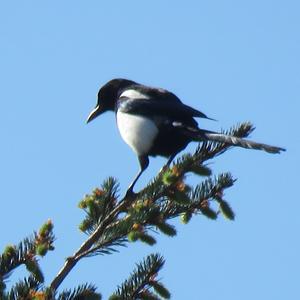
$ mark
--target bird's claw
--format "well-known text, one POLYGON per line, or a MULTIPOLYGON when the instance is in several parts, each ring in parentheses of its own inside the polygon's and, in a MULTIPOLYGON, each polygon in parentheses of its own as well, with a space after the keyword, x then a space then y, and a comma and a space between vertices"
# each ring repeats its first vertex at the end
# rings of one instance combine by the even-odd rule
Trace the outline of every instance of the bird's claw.
POLYGON ((126 191, 125 198, 130 199, 132 199, 137 198, 135 197, 139 194, 133 192, 132 188, 130 188, 126 191))

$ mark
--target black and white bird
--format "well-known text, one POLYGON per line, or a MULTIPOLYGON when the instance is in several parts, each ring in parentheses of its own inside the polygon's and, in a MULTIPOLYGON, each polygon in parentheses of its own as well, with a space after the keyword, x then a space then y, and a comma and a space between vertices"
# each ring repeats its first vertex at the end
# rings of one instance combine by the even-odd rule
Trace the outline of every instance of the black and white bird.
POLYGON ((132 149, 138 157, 140 166, 140 170, 127 190, 127 195, 133 193, 133 187, 143 172, 148 167, 149 161, 149 156, 163 156, 169 158, 166 165, 169 166, 175 156, 187 146, 192 141, 215 141, 245 148, 263 150, 270 153, 279 153, 285 149, 251 141, 244 139, 210 131, 199 128, 195 118, 205 118, 210 119, 203 113, 185 104, 174 94, 164 89, 146 86, 127 79, 113 79, 100 88, 98 95, 98 101, 96 106, 87 118, 87 123, 91 121, 106 111, 115 111, 116 117, 117 125, 122 138, 132 149))

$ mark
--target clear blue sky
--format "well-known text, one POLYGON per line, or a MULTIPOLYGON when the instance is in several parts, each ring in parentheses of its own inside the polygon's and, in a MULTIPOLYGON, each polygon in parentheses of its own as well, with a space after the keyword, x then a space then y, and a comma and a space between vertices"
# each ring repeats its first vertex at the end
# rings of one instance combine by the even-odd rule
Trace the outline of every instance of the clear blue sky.
MULTIPOLYGON (((238 180, 235 186, 226 192, 226 198, 235 210, 237 217, 235 222, 229 222, 221 219, 215 222, 199 216, 185 227, 178 222, 179 232, 177 238, 158 237, 158 246, 150 247, 136 243, 112 256, 91 258, 79 263, 62 286, 71 287, 83 282, 94 282, 106 299, 127 276, 137 262, 149 253, 158 251, 164 255, 167 262, 160 276, 173 295, 173 299, 205 300, 296 299, 299 295, 300 246, 299 235, 299 179, 300 47, 300 1, 253 1, 135 1, 1 1, 0 6, 0 88, 1 114, 0 181, 1 187, 0 250, 8 243, 16 243, 36 229, 49 217, 54 221, 57 239, 55 252, 49 254, 42 262, 47 282, 51 280, 62 265, 65 258, 76 250, 85 237, 77 228, 84 215, 76 206, 80 199, 110 175, 114 175, 121 181, 122 194, 138 168, 136 157, 120 138, 116 128, 114 114, 106 114, 89 125, 85 124, 86 116, 95 104, 98 87, 113 77, 126 77, 139 82, 172 90, 185 102, 201 110, 219 122, 201 121, 200 126, 215 130, 228 127, 242 121, 250 120, 258 127, 251 137, 255 140, 286 147, 288 151, 281 155, 271 155, 261 152, 235 149, 214 160, 211 166, 216 173, 230 171, 238 180)), ((153 160, 137 186, 142 187, 159 169, 166 160, 158 158, 153 160)), ((12 276, 13 281, 22 273, 12 276)))

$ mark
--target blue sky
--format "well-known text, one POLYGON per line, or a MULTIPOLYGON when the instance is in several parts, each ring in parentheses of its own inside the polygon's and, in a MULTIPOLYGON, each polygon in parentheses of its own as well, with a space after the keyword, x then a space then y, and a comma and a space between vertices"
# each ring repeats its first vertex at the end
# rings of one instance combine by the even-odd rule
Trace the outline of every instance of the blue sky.
MULTIPOLYGON (((78 264, 62 287, 71 287, 83 282, 94 282, 106 299, 127 276, 136 262, 151 252, 161 252, 166 258, 165 267, 160 276, 173 295, 172 299, 210 300, 295 299, 299 293, 299 202, 298 189, 300 158, 299 116, 300 108, 300 25, 298 1, 220 1, 128 1, 9 1, 0 3, 0 82, 1 119, 0 176, 1 187, 0 250, 8 243, 16 243, 36 229, 48 218, 53 219, 57 239, 55 252, 49 254, 42 262, 47 282, 51 281, 62 265, 65 257, 74 252, 85 238, 77 228, 84 215, 76 206, 80 199, 110 175, 119 178, 122 194, 138 169, 136 157, 120 138, 116 128, 113 114, 106 114, 87 126, 84 121, 95 102, 99 87, 113 77, 123 77, 154 86, 164 87, 176 93, 184 102, 201 110, 219 122, 199 121, 199 125, 207 129, 218 130, 246 120, 252 121, 257 128, 251 137, 255 140, 285 147, 289 150, 281 155, 270 155, 265 153, 240 149, 234 149, 214 160, 211 165, 215 173, 230 171, 238 180, 233 188, 226 191, 226 198, 231 204, 237 215, 236 221, 230 222, 221 219, 215 222, 200 216, 185 226, 176 221, 179 231, 177 238, 158 237, 158 246, 150 247, 136 243, 112 256, 91 258, 78 264)), ((136 186, 141 188, 158 171, 166 160, 156 157, 136 186)), ((191 145, 186 151, 192 151, 196 145, 191 145)), ((22 273, 17 273, 11 279, 15 279, 22 273)))

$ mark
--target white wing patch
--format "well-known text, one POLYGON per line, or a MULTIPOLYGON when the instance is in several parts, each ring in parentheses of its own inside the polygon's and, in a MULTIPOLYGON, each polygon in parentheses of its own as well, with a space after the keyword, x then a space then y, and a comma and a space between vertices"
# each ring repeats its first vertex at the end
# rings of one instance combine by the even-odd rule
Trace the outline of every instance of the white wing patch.
POLYGON ((127 89, 129 90, 125 90, 120 96, 120 97, 124 97, 132 99, 149 99, 149 96, 145 94, 142 93, 142 92, 132 89, 127 89))
POLYGON ((158 129, 153 121, 145 117, 133 115, 125 113, 118 111, 117 114, 117 122, 118 128, 123 139, 133 150, 137 155, 142 155, 147 154, 152 146, 154 140, 158 133, 158 129))
POLYGON ((172 125, 175 127, 183 127, 183 123, 175 121, 171 123, 173 124, 172 125))
POLYGON ((198 132, 198 128, 193 127, 189 126, 186 125, 181 122, 175 121, 173 121, 172 124, 173 127, 181 128, 181 129, 193 132, 198 132))

